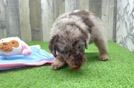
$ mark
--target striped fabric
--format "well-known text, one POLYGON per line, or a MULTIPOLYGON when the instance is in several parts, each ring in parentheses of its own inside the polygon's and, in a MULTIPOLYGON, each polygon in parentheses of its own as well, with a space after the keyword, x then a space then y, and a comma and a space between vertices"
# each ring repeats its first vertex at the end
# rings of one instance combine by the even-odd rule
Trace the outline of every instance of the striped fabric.
POLYGON ((28 56, 24 55, 26 56, 22 55, 7 56, 0 56, 0 70, 4 70, 16 68, 31 66, 39 66, 49 63, 47 64, 51 64, 52 63, 54 59, 53 55, 44 50, 39 47, 41 46, 36 45, 38 46, 31 46, 32 52, 32 54, 30 55, 26 55, 28 56))

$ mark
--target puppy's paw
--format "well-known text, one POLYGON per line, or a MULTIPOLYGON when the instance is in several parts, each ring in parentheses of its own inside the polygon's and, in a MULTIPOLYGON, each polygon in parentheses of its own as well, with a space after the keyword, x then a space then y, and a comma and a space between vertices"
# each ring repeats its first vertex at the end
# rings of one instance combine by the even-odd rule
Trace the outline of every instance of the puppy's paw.
POLYGON ((107 61, 109 58, 107 54, 104 54, 100 55, 99 59, 100 57, 100 60, 105 61, 107 61))
POLYGON ((56 70, 60 68, 61 66, 58 64, 53 63, 52 66, 51 64, 52 69, 56 70))
POLYGON ((65 64, 66 63, 61 61, 57 59, 51 64, 53 70, 54 68, 55 70, 60 68, 64 66, 65 64))

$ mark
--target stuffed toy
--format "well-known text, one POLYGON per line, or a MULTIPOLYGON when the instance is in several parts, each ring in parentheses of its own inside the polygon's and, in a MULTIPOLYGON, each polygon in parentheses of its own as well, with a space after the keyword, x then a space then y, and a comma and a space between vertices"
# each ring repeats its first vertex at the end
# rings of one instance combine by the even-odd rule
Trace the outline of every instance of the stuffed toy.
POLYGON ((19 38, 17 37, 10 37, 6 38, 0 39, 0 55, 8 55, 6 56, 11 55, 30 55, 32 52, 30 47, 23 41, 19 38))

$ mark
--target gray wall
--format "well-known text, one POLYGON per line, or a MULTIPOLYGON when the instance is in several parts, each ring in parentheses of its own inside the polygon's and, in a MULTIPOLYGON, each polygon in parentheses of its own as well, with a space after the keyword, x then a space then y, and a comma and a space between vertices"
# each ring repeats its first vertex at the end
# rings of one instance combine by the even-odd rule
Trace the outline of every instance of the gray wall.
POLYGON ((27 0, 0 0, 0 38, 14 36, 18 36, 26 41, 30 41, 31 39, 31 29, 29 15, 30 17, 29 13, 30 15, 29 10, 29 1, 27 0))
POLYGON ((5 4, 4 0, 0 0, 0 39, 2 37, 6 37, 7 33, 7 29, 6 31, 7 27, 6 14, 6 10, 5 12, 6 8, 6 2, 5 4))
POLYGON ((36 40, 40 41, 43 40, 42 26, 41 21, 41 6, 40 8, 41 5, 40 0, 36 0, 32 1, 34 0, 29 0, 30 4, 29 2, 30 12, 30 20, 31 28, 32 36, 32 40, 36 40))
POLYGON ((49 41, 49 37, 50 29, 54 21, 60 14, 77 9, 84 9, 89 10, 95 13, 104 23, 107 30, 107 36, 109 40, 111 40, 116 41, 116 42, 132 51, 134 51, 134 0, 0 0, 0 38, 12 36, 18 36, 24 40, 27 41, 35 40, 42 41, 49 41))
POLYGON ((90 10, 93 12, 105 22, 106 24, 107 31, 108 35, 107 35, 109 40, 113 40, 113 32, 115 29, 113 24, 115 23, 113 17, 114 19, 114 10, 115 0, 0 0, 0 38, 4 37, 13 36, 18 36, 22 38, 23 40, 28 41, 34 40, 45 41, 49 41, 49 37, 50 29, 54 21, 57 17, 58 16, 63 13, 66 12, 77 9, 85 9, 90 10))

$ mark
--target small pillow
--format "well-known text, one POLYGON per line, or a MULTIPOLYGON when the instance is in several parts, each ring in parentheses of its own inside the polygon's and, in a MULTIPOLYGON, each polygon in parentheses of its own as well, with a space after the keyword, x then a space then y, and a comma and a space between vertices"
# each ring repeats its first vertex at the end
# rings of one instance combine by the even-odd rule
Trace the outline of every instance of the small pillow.
POLYGON ((0 55, 28 55, 32 53, 31 48, 23 41, 19 38, 17 37, 10 37, 6 38, 0 39, 0 55))

